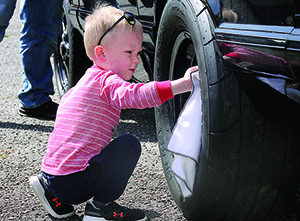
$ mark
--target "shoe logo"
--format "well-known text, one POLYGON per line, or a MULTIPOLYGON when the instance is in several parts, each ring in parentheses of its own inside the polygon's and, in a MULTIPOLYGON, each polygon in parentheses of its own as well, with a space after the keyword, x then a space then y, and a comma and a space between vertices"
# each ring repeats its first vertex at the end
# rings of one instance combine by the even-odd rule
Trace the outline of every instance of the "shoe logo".
POLYGON ((57 198, 54 198, 52 199, 54 203, 55 201, 56 205, 54 206, 58 207, 61 206, 61 202, 59 202, 57 198))
POLYGON ((122 212, 118 214, 117 212, 113 212, 113 216, 115 217, 120 216, 118 217, 123 217, 123 212, 122 212))

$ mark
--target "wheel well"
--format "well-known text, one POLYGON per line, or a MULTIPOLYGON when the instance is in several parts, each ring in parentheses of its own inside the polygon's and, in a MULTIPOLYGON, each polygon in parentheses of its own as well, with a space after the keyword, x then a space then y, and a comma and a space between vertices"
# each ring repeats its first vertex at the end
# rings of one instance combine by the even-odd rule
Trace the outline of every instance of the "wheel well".
MULTIPOLYGON (((153 29, 153 41, 156 42, 157 33, 160 22, 164 8, 168 0, 164 0, 160 1, 156 0, 155 5, 155 23, 153 29)), ((212 11, 211 7, 210 7, 209 3, 205 2, 207 1, 201 1, 208 9, 210 15, 215 25, 217 24, 217 22, 213 12, 212 11)))

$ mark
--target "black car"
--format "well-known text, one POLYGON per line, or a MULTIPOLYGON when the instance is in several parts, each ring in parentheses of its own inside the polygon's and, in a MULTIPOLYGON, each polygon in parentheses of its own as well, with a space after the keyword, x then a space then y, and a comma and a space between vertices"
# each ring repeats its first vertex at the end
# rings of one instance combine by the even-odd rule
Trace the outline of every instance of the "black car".
MULTIPOLYGON (((143 52, 141 56, 144 67, 150 79, 159 81, 180 78, 188 67, 198 65, 201 90, 201 109, 197 110, 201 118, 201 131, 198 131, 200 144, 197 148, 201 151, 197 161, 195 179, 191 196, 184 197, 171 167, 176 155, 166 149, 174 127, 189 94, 180 95, 156 108, 155 113, 158 141, 165 173, 173 198, 188 220, 252 220, 272 220, 284 208, 289 208, 299 201, 300 151, 300 93, 299 89, 300 69, 300 0, 186 0, 119 0, 119 3, 110 2, 124 11, 133 13, 143 26, 144 34, 143 52)), ((63 0, 64 12, 61 35, 58 39, 58 49, 54 57, 58 87, 62 95, 79 80, 91 63, 85 55, 83 40, 85 17, 90 14, 97 0, 63 0)))

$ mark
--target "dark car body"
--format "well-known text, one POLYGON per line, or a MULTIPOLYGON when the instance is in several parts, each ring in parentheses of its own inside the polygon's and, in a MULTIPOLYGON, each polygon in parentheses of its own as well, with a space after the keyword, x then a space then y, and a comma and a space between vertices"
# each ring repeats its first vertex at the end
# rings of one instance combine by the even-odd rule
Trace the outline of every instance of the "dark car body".
MULTIPOLYGON (((207 6, 213 19, 216 28, 215 35, 219 49, 225 60, 231 63, 232 69, 241 73, 249 73, 259 76, 268 78, 283 79, 293 89, 299 89, 300 67, 300 2, 295 0, 279 0, 275 1, 261 0, 249 0, 245 1, 231 0, 208 0, 202 2, 207 6)), ((150 57, 150 64, 144 64, 150 66, 151 71, 153 64, 153 56, 157 32, 158 27, 163 9, 167 1, 141 0, 120 0, 118 3, 121 9, 135 14, 138 20, 142 23, 144 32, 145 49, 148 53, 150 57)), ((93 8, 99 1, 95 0, 68 0, 70 18, 74 28, 79 30, 83 35, 86 16, 92 12, 93 8)), ((270 109, 284 109, 274 103, 277 98, 275 98, 267 104, 263 102, 257 102, 258 108, 266 114, 270 113, 270 109)), ((282 87, 274 85, 271 82, 263 81, 273 87, 294 101, 299 103, 299 91, 293 90, 290 92, 282 91, 282 87)), ((255 95, 255 91, 259 88, 246 88, 246 90, 257 100, 265 100, 264 95, 259 93, 255 95)), ((272 118, 288 114, 289 111, 276 114, 272 118)), ((107 1, 115 6, 117 3, 107 1)))

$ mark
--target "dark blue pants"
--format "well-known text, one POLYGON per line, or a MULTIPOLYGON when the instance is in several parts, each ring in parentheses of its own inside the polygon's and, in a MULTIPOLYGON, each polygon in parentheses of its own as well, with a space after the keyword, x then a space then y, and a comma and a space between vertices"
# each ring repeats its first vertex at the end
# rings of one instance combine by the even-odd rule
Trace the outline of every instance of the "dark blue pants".
POLYGON ((85 171, 79 172, 64 176, 54 176, 43 173, 43 176, 48 180, 48 189, 51 194, 56 197, 62 202, 66 204, 79 204, 88 200, 93 197, 97 201, 107 203, 118 199, 123 193, 139 158, 141 153, 141 145, 137 138, 131 135, 123 135, 113 140, 99 155, 97 155, 90 160, 90 166, 85 171))

